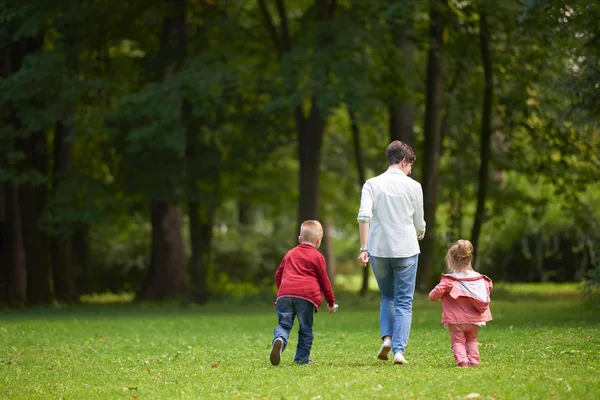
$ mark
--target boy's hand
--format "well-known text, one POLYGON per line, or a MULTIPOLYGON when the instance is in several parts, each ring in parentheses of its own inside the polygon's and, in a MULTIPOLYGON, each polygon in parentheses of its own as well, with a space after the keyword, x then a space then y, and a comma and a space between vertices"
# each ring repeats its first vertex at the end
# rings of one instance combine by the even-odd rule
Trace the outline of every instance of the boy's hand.
POLYGON ((335 313, 338 310, 339 306, 339 305, 334 303, 333 307, 329 307, 328 305, 329 313, 331 314, 335 313))

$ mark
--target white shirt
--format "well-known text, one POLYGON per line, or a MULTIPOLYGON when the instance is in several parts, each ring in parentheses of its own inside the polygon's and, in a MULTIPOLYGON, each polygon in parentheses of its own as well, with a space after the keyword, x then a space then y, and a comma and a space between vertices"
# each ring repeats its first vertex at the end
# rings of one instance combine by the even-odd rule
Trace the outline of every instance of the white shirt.
POLYGON ((423 192, 420 184, 398 169, 390 167, 386 172, 367 181, 362 188, 360 209, 357 218, 359 222, 370 222, 368 241, 368 251, 370 255, 377 257, 392 258, 409 257, 420 253, 418 237, 424 235, 426 225, 424 220, 423 203, 423 192))

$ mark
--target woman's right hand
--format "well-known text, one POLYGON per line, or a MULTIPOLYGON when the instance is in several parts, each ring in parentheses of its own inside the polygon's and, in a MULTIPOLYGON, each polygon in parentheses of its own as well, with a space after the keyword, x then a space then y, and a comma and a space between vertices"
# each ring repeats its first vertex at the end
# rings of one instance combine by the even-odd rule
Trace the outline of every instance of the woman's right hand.
POLYGON ((357 259, 360 261, 363 267, 367 267, 366 266, 369 260, 369 257, 368 252, 364 251, 361 251, 357 259))

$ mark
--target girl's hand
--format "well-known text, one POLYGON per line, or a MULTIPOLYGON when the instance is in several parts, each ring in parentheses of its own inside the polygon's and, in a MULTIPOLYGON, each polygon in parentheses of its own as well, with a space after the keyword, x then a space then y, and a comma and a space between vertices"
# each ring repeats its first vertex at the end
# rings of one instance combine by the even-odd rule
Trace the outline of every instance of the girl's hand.
POLYGON ((363 267, 367 267, 366 266, 369 260, 369 256, 367 251, 361 251, 357 259, 360 261, 363 267))

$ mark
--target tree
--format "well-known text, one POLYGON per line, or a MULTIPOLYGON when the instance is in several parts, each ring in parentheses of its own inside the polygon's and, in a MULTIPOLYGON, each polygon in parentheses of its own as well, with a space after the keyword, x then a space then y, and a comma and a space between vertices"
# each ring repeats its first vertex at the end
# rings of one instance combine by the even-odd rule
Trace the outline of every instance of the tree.
POLYGON ((397 98, 391 100, 389 104, 390 124, 389 130, 390 134, 390 141, 399 140, 406 143, 416 150, 417 139, 414 130, 415 109, 412 90, 408 90, 412 85, 411 83, 414 79, 414 60, 416 49, 412 37, 414 35, 413 26, 413 15, 414 11, 411 2, 407 2, 406 9, 402 9, 403 15, 395 18, 390 23, 390 27, 392 34, 393 43, 399 54, 402 60, 402 64, 390 66, 393 68, 398 68, 403 72, 405 85, 406 89, 398 92, 403 94, 397 98))
POLYGON ((440 158, 441 125, 440 106, 442 95, 442 61, 444 22, 444 16, 447 5, 446 0, 432 0, 430 6, 430 23, 429 36, 430 40, 427 61, 426 107, 425 114, 425 126, 424 130, 425 136, 423 162, 423 178, 424 210, 425 220, 427 224, 427 232, 423 244, 423 248, 419 265, 417 280, 417 287, 421 289, 428 287, 433 260, 435 256, 436 232, 436 215, 439 166, 440 158))
MULTIPOLYGON (((186 256, 183 243, 182 230, 182 212, 180 207, 165 199, 155 198, 151 201, 152 240, 151 260, 147 279, 140 298, 147 299, 160 299, 184 295, 188 290, 188 277, 183 269, 186 263, 186 256)), ((186 13, 185 0, 164 0, 168 11, 164 19, 160 40, 160 47, 157 60, 161 70, 162 77, 167 83, 181 63, 185 54, 186 41, 185 24, 185 17, 186 13)), ((183 104, 179 103, 179 115, 183 114, 183 104)), ((176 185, 172 185, 171 190, 180 190, 176 185)))
MULTIPOLYGON (((484 100, 482 106, 481 135, 480 138, 480 162, 478 183, 477 206, 471 234, 471 241, 475 250, 475 256, 477 253, 480 232, 485 212, 485 206, 489 169, 489 164, 491 156, 490 142, 492 132, 491 123, 493 95, 493 83, 492 62, 490 52, 490 36, 487 19, 487 13, 484 11, 479 13, 480 24, 479 33, 481 58, 484 72, 484 100)), ((476 257, 474 257, 474 264, 476 261, 476 257)))
MULTIPOLYGON (((318 218, 319 190, 319 170, 321 159, 321 149, 326 122, 326 116, 320 106, 318 90, 313 89, 308 94, 308 114, 304 110, 304 98, 300 95, 292 104, 292 112, 298 137, 298 157, 300 166, 299 177, 298 226, 305 220, 318 218)), ((284 0, 275 0, 280 24, 278 32, 271 16, 265 0, 258 0, 259 5, 265 26, 270 35, 281 65, 288 65, 293 62, 292 47, 293 42, 284 0)), ((333 19, 336 7, 336 0, 315 0, 311 10, 313 19, 314 41, 319 46, 331 42, 332 31, 329 25, 333 19)), ((313 78, 317 85, 327 82, 329 72, 327 67, 320 65, 314 65, 316 69, 313 78)), ((293 77, 290 87, 296 86, 297 77, 293 77)))

